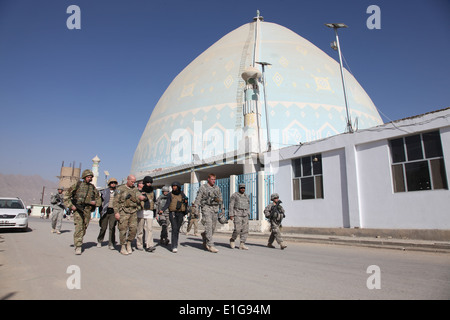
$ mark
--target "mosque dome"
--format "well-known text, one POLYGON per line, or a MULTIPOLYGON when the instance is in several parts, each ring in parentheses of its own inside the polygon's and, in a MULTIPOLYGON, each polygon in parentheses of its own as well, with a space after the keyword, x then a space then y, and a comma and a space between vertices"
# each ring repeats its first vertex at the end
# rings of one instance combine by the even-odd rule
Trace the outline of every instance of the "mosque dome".
MULTIPOLYGON (((193 153, 204 159, 238 150, 239 138, 244 125, 243 108, 245 82, 242 77, 243 72, 250 67, 261 69, 255 61, 269 62, 265 69, 267 104, 272 150, 324 138, 345 132, 347 124, 346 111, 340 72, 339 63, 310 42, 292 31, 280 25, 255 19, 252 23, 245 24, 227 34, 202 53, 177 75, 161 97, 154 109, 139 142, 133 158, 131 173, 136 174, 158 170, 191 163, 193 153)), ((370 98, 354 77, 344 70, 350 118, 362 129, 383 124, 382 119, 370 98)), ((261 91, 260 95, 261 129, 266 130, 264 96, 261 91)))

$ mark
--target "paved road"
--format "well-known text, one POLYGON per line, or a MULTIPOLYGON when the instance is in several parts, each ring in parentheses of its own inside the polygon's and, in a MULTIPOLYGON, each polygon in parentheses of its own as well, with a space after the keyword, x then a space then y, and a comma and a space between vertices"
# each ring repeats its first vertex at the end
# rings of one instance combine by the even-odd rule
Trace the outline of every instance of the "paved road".
MULTIPOLYGON (((450 299, 450 254, 402 251, 333 245, 290 242, 286 250, 270 249, 265 246, 266 241, 259 239, 248 239, 249 251, 229 248, 228 237, 216 235, 215 240, 220 253, 214 254, 203 250, 200 237, 180 236, 179 252, 175 254, 160 245, 154 253, 134 251, 132 255, 124 256, 117 251, 109 250, 106 245, 98 249, 95 244, 99 224, 92 220, 85 238, 84 253, 80 256, 74 255, 73 242, 73 223, 68 221, 63 222, 63 233, 59 235, 50 233, 50 221, 37 218, 30 218, 31 231, 23 233, 0 231, 0 299, 143 299, 246 300, 325 299, 450 299), (367 283, 381 288, 369 289, 367 283), (367 268, 376 265, 374 270, 367 268)), ((153 237, 159 239, 159 230, 153 237)))

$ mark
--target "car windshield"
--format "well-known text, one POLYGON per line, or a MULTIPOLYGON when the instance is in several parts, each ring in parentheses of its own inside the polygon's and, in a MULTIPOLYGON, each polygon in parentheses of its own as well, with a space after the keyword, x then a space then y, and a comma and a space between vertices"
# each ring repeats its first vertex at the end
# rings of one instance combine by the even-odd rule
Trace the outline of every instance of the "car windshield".
POLYGON ((24 208, 22 203, 20 200, 8 199, 0 199, 0 209, 22 209, 24 208))

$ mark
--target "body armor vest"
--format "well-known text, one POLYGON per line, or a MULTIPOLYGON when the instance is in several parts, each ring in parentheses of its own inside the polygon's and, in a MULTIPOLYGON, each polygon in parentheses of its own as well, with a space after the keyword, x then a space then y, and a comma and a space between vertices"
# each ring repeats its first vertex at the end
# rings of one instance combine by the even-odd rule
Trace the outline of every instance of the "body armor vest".
POLYGON ((234 207, 237 209, 248 210, 250 209, 250 205, 248 196, 244 194, 239 194, 235 203, 234 207))
POLYGON ((182 203, 182 197, 181 193, 177 195, 174 195, 172 192, 171 199, 172 197, 171 202, 169 205, 169 211, 174 212, 182 211, 186 211, 186 207, 184 203, 182 203))

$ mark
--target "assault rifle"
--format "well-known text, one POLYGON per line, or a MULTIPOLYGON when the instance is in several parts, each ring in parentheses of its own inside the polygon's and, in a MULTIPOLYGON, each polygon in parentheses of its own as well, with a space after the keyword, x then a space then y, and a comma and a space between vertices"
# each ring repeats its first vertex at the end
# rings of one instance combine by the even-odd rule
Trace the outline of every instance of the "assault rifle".
POLYGON ((282 220, 285 216, 281 209, 282 209, 280 205, 282 202, 283 201, 279 200, 276 205, 273 206, 271 210, 271 214, 270 218, 281 223, 282 220))

